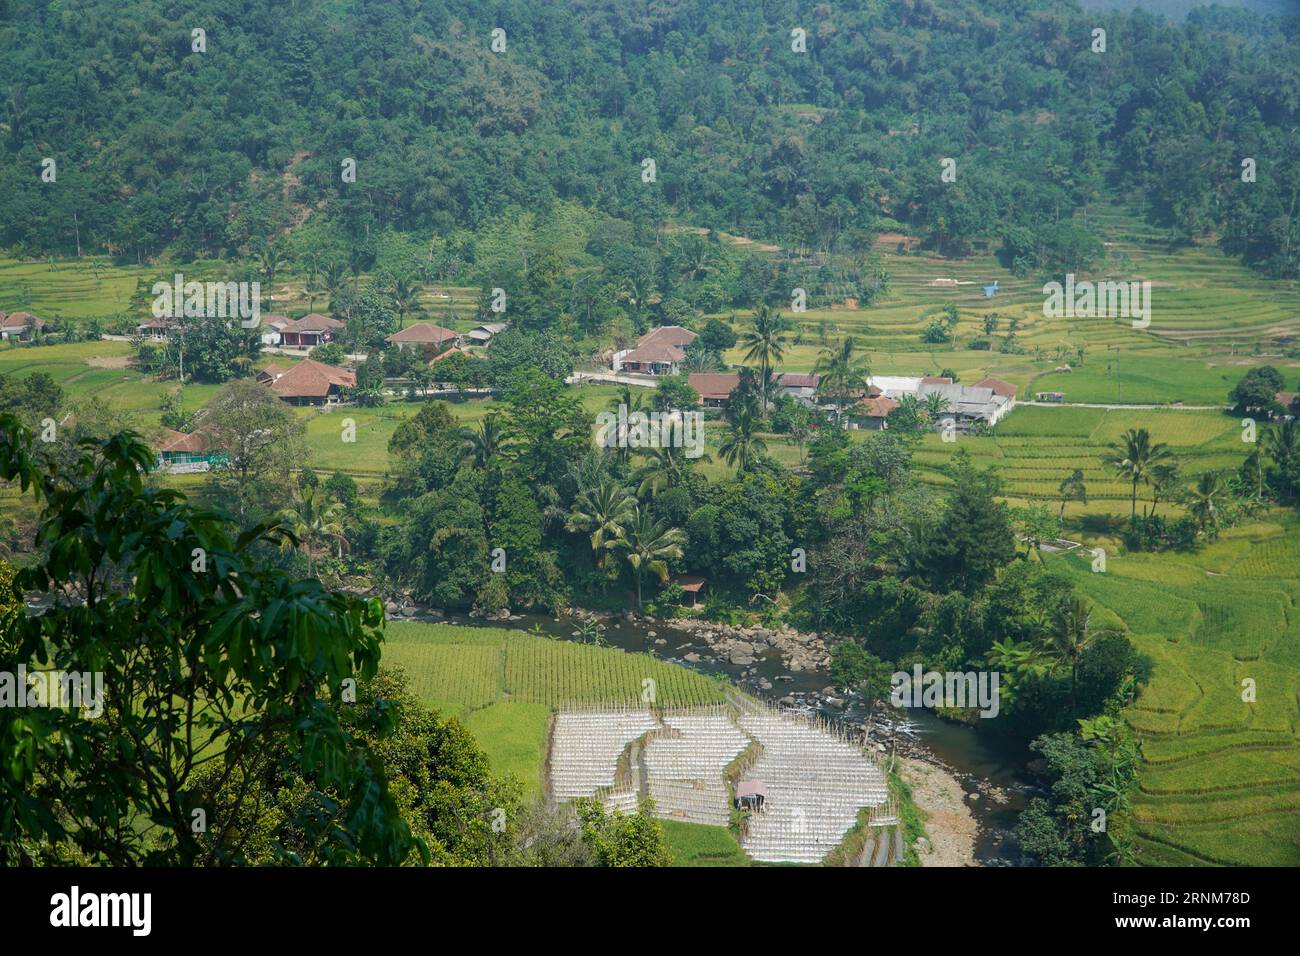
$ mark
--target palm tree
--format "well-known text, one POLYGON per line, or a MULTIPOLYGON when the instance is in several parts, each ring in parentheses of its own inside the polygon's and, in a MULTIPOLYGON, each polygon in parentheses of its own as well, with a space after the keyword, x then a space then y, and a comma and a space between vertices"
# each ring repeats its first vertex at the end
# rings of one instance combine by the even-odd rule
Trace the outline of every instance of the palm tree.
POLYGON ((406 315, 418 308, 418 302, 421 291, 420 285, 409 278, 404 276, 399 276, 394 281, 392 292, 393 305, 399 316, 399 332, 404 326, 404 320, 406 315))
POLYGON ((1266 441, 1266 450, 1279 469, 1283 489, 1289 501, 1293 495, 1297 468, 1300 463, 1300 426, 1295 419, 1268 430, 1266 441))
POLYGON ((1217 531, 1221 516, 1224 499, 1229 496, 1229 489, 1220 472, 1205 472, 1200 475, 1197 480, 1188 490, 1188 510, 1197 521, 1200 532, 1204 533, 1208 525, 1217 531))
POLYGON ((347 265, 340 260, 331 260, 323 269, 323 280, 326 292, 331 300, 335 299, 345 286, 347 271, 347 265))
MULTIPOLYGON (((347 545, 346 535, 342 522, 344 511, 343 506, 337 503, 321 504, 316 501, 317 490, 316 486, 308 486, 302 490, 300 499, 293 506, 281 510, 274 518, 277 522, 291 531, 307 557, 309 577, 314 575, 314 556, 317 544, 325 539, 336 543, 340 560, 347 545)), ((286 544, 293 544, 286 538, 286 544)))
POLYGON ((948 399, 939 392, 929 392, 922 400, 921 407, 932 422, 936 421, 943 415, 951 410, 948 399))
MULTIPOLYGON (((636 495, 642 498, 655 496, 660 492, 677 486, 683 481, 687 473, 689 460, 681 448, 668 445, 637 449, 638 453, 645 456, 647 460, 632 473, 631 480, 637 484, 636 495)), ((712 458, 706 453, 694 460, 702 462, 711 462, 712 458)))
POLYGON ((738 466, 739 471, 746 471, 753 462, 767 451, 767 444, 758 434, 759 418, 749 403, 741 403, 733 410, 729 424, 729 429, 719 448, 720 453, 729 466, 738 466))
POLYGON ((606 567, 607 554, 617 539, 622 536, 624 528, 636 507, 636 500, 616 481, 607 478, 595 487, 582 491, 575 499, 566 523, 567 530, 589 533, 591 549, 598 554, 597 565, 602 568, 606 567))
POLYGON ((669 528, 666 522, 656 520, 637 503, 629 515, 621 536, 614 540, 612 547, 616 550, 625 551, 628 563, 635 575, 637 587, 637 607, 639 612, 643 606, 642 586, 644 573, 648 570, 656 574, 662 583, 668 579, 668 560, 681 558, 686 537, 680 529, 669 528))
POLYGON ((1136 497, 1138 485, 1150 483, 1153 469, 1171 458, 1171 452, 1164 443, 1152 443, 1147 428, 1126 430, 1121 442, 1111 444, 1110 451, 1102 460, 1116 470, 1119 476, 1129 481, 1132 487, 1131 504, 1131 519, 1136 517, 1136 497))
POLYGON ((505 450, 507 441, 500 415, 495 412, 487 414, 476 429, 466 429, 463 433, 463 446, 470 455, 476 468, 483 469, 489 467, 493 460, 505 450))
MULTIPOLYGON (((633 413, 642 411, 643 405, 643 393, 641 389, 633 390, 631 386, 624 383, 615 397, 610 400, 609 407, 617 414, 621 406, 626 409, 626 414, 629 420, 633 413)), ((617 449, 615 453, 620 461, 626 462, 632 450, 628 438, 629 428, 620 425, 619 431, 617 435, 617 449)))
POLYGON ((751 328, 742 337, 739 344, 747 349, 744 355, 745 362, 758 362, 760 370, 760 380, 764 413, 769 405, 769 382, 774 360, 779 362, 784 356, 783 334, 788 328, 788 323, 780 313, 773 312, 766 304, 760 304, 753 318, 751 328))
POLYGON ((1077 673, 1085 650, 1099 635, 1117 633, 1111 630, 1094 631, 1091 627, 1092 608, 1087 601, 1081 598, 1074 598, 1064 603, 1054 615, 1048 632, 1045 650, 1059 666, 1071 668, 1070 709, 1074 711, 1077 683, 1077 673))
POLYGON ((1153 493, 1153 503, 1150 515, 1155 516, 1160 500, 1170 500, 1174 495, 1179 485, 1180 480, 1179 469, 1177 463, 1167 463, 1154 466, 1151 473, 1152 477, 1151 482, 1153 493))
POLYGON ((256 253, 262 273, 266 276, 268 288, 268 312, 273 311, 274 291, 274 281, 277 273, 287 258, 282 240, 278 237, 269 241, 261 243, 256 253))
POLYGON ((837 349, 823 351, 814 366, 814 372, 820 376, 818 390, 837 408, 837 419, 842 419, 844 407, 852 400, 854 392, 862 388, 870 372, 865 360, 858 355, 854 338, 848 335, 837 349))

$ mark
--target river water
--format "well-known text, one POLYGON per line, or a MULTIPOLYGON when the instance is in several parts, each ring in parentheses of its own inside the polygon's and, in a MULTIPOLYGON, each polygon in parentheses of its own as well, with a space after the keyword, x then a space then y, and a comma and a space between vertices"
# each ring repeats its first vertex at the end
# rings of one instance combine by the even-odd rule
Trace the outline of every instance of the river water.
MULTIPOLYGON (((986 865, 1017 865, 1021 857, 1010 833, 1032 787, 1025 769, 1032 754, 1018 741, 984 732, 968 725, 945 721, 926 710, 912 709, 901 719, 893 709, 883 721, 879 711, 874 715, 872 739, 880 741, 892 738, 901 753, 942 765, 955 776, 968 795, 978 795, 968 803, 979 827, 975 856, 986 865)), ((710 675, 725 674, 732 683, 755 696, 815 713, 857 728, 872 719, 870 710, 851 698, 839 706, 825 700, 830 678, 824 671, 789 672, 771 647, 751 665, 737 665, 716 657, 708 646, 693 634, 662 622, 650 624, 614 618, 604 620, 603 642, 627 651, 646 653, 710 675), (698 656, 698 660, 686 661, 686 654, 698 656)), ((493 626, 524 630, 538 628, 551 636, 578 641, 576 620, 566 617, 559 620, 543 615, 524 613, 512 615, 511 620, 484 621, 453 614, 439 619, 416 614, 414 620, 440 620, 446 623, 493 626)))

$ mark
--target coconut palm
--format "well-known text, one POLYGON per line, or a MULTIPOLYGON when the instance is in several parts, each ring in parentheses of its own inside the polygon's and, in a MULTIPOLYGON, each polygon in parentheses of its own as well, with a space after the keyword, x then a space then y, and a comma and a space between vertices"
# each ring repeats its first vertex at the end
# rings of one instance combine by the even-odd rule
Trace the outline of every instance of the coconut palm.
POLYGON ((656 520, 638 503, 631 512, 622 528, 622 535, 613 541, 611 547, 615 550, 625 552, 627 561, 635 576, 637 588, 637 606, 640 611, 643 606, 643 577, 647 570, 657 575, 662 584, 668 577, 668 560, 681 558, 686 537, 680 529, 668 527, 666 522, 656 520))
POLYGON ((766 443, 758 434, 759 417, 749 403, 741 403, 733 409, 728 428, 728 432, 719 447, 720 453, 729 466, 737 466, 741 472, 746 471, 753 462, 767 451, 766 443))
MULTIPOLYGON (((644 456, 646 460, 632 473, 631 479, 636 485, 636 495, 641 498, 652 497, 663 491, 677 486, 684 480, 689 468, 690 461, 682 448, 669 445, 636 449, 637 453, 644 456)), ((693 460, 701 462, 712 462, 711 456, 704 454, 693 460)))
POLYGON ((256 252, 261 272, 266 277, 268 289, 268 311, 273 311, 274 305, 274 283, 276 274, 285 263, 288 257, 282 240, 278 237, 269 241, 261 243, 256 252))
POLYGON ((1181 479, 1177 463, 1166 463, 1153 466, 1151 473, 1151 483, 1153 494, 1153 503, 1150 515, 1154 516, 1161 500, 1171 500, 1175 495, 1179 487, 1181 479))
POLYGON ((1153 469, 1171 458, 1171 452, 1164 443, 1152 443, 1147 429, 1128 429, 1120 442, 1111 444, 1109 453, 1101 458, 1104 462, 1114 468, 1118 475, 1131 483, 1131 519, 1136 517, 1136 495, 1139 484, 1147 484, 1151 481, 1153 469))
POLYGON ((399 316, 399 332, 404 326, 405 316, 418 308, 418 302, 421 291, 420 285, 404 275, 395 279, 391 293, 393 305, 399 316))
POLYGON ((774 360, 778 362, 784 357, 783 333, 789 329, 788 323, 780 313, 774 312, 765 304, 760 304, 754 316, 750 329, 742 335, 739 344, 747 349, 743 357, 746 362, 757 362, 760 370, 759 377, 764 411, 768 408, 770 393, 770 381, 774 360))
POLYGON ((1189 487, 1187 507, 1192 516, 1196 519, 1200 532, 1204 533, 1207 527, 1217 530, 1221 519, 1223 506, 1230 493, 1228 486, 1219 472, 1205 472, 1189 487))
POLYGON ((853 400, 855 393, 863 388, 870 371, 865 360, 858 352, 854 338, 848 335, 837 348, 824 350, 815 364, 814 372, 820 376, 818 389, 823 398, 835 406, 837 411, 837 418, 842 419, 844 408, 853 400))
POLYGON ((1300 424, 1293 420, 1269 429, 1266 438, 1266 448, 1267 452, 1279 469, 1283 488, 1288 500, 1293 496, 1295 481, 1300 463, 1300 424))
POLYGON ((470 455, 476 468, 487 468, 507 448, 507 441, 500 415, 494 412, 486 415, 476 429, 467 429, 463 431, 463 446, 470 455))
MULTIPOLYGON (((337 556, 341 559, 347 546, 346 534, 342 523, 344 514, 343 506, 337 503, 317 502, 317 486, 308 486, 302 489, 300 499, 292 506, 281 510, 275 517, 276 522, 291 531, 307 558, 309 576, 314 575, 314 557, 319 545, 328 540, 337 546, 337 556)), ((292 546, 293 542, 286 539, 285 544, 292 546)))
POLYGON ((608 554, 614 542, 622 535, 624 526, 636 508, 636 500, 616 481, 607 478, 595 487, 580 492, 574 501, 566 523, 567 530, 588 533, 591 548, 597 555, 597 565, 602 568, 606 567, 608 554))
MULTIPOLYGON (((609 407, 617 414, 621 406, 626 409, 626 414, 629 419, 634 412, 639 412, 643 410, 643 389, 635 389, 624 383, 615 397, 610 400, 609 407)), ((626 461, 632 451, 628 438, 628 428, 620 426, 617 436, 616 453, 620 461, 626 461)))
POLYGON ((951 408, 949 401, 944 395, 938 392, 930 392, 924 396, 921 402, 921 407, 932 422, 937 420, 943 415, 949 412, 951 408))
POLYGON ((1070 709, 1074 710, 1078 669, 1086 649, 1097 637, 1118 632, 1109 629, 1093 630, 1091 624, 1092 608, 1085 599, 1075 598, 1064 603, 1053 616, 1046 637, 1045 652, 1061 667, 1069 667, 1071 674, 1070 709))

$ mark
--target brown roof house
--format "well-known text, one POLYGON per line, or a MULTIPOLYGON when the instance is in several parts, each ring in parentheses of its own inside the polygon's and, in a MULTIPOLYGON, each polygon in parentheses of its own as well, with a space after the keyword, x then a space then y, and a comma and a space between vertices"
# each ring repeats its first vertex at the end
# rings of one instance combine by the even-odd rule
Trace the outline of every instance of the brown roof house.
POLYGON ((264 345, 276 346, 282 344, 282 333, 283 329, 293 324, 294 320, 284 315, 276 314, 264 314, 260 315, 261 323, 261 340, 264 345))
POLYGON ((344 322, 316 313, 312 313, 285 325, 280 329, 281 344, 290 347, 312 348, 331 341, 335 333, 345 327, 344 322))
POLYGON ((1011 400, 1011 404, 1014 404, 1014 400, 1017 393, 1017 388, 1013 385, 1003 380, 989 377, 977 382, 974 387, 979 388, 988 388, 995 394, 1011 400))
POLYGON ((34 333, 39 333, 45 326, 44 320, 38 318, 27 312, 17 312, 6 314, 0 311, 0 341, 14 340, 27 341, 31 339, 34 333))
POLYGON ((454 331, 432 323, 414 323, 385 338, 390 343, 397 346, 399 350, 406 348, 418 348, 424 350, 426 355, 436 353, 450 346, 458 346, 462 344, 462 337, 454 331))
POLYGON ((200 432, 187 433, 166 429, 157 448, 159 470, 172 474, 208 472, 212 467, 225 463, 224 456, 213 454, 207 447, 206 440, 200 432))
POLYGON ((698 337, 695 332, 680 326, 661 326, 650 330, 638 339, 638 347, 654 344, 669 345, 683 350, 698 337))
POLYGON ((356 387, 355 373, 309 359, 305 359, 268 384, 283 400, 296 405, 311 405, 334 404, 341 402, 343 389, 356 387))
POLYGON ((685 348, 697 337, 696 333, 679 326, 660 326, 639 337, 636 348, 616 353, 613 358, 613 371, 654 375, 670 375, 679 373, 681 364, 685 358, 685 348))
POLYGON ((778 375, 778 384, 785 394, 793 398, 804 399, 811 401, 815 399, 820 379, 820 375, 807 373, 787 373, 778 375))
POLYGON ((731 394, 739 386, 739 375, 735 373, 691 373, 688 377, 689 385, 700 395, 700 404, 707 408, 719 408, 725 405, 731 394))
POLYGON ((888 427, 887 418, 890 412, 899 407, 898 402, 884 395, 879 395, 863 399, 848 411, 848 427, 854 429, 883 430, 888 427))
POLYGON ((678 374, 685 357, 684 351, 678 347, 663 343, 652 342, 645 345, 641 345, 632 351, 616 355, 614 361, 615 371, 653 375, 658 376, 678 374))
POLYGON ((271 385, 281 377, 284 373, 284 369, 277 365, 269 363, 266 367, 257 372, 255 378, 258 383, 262 384, 271 385))

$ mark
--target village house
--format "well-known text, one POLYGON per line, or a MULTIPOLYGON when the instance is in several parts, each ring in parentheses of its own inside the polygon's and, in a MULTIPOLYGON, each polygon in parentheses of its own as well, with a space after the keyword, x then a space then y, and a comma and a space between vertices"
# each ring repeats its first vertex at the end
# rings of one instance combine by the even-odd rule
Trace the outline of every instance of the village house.
POLYGON ((487 346, 491 340, 509 327, 509 323, 505 322, 484 323, 464 334, 463 339, 471 345, 487 346))
POLYGON ((685 349, 698 335, 692 331, 681 326, 661 326, 651 330, 640 337, 634 349, 618 351, 613 357, 612 366, 615 372, 621 372, 655 375, 670 375, 679 373, 681 364, 685 358, 685 349))
POLYGON ((462 344, 462 337, 454 331, 432 323, 414 323, 385 338, 391 344, 396 345, 398 349, 413 348, 421 349, 427 354, 433 354, 451 346, 458 346, 462 344))
POLYGON ((679 374, 681 364, 685 359, 685 351, 667 344, 651 343, 617 355, 614 360, 614 370, 627 373, 644 374, 659 376, 679 374))
POLYGON ((699 404, 707 408, 722 408, 739 384, 739 375, 735 373, 691 373, 688 377, 688 384, 700 395, 699 404))
POLYGON ((195 473, 207 472, 220 461, 220 456, 211 454, 207 448, 205 438, 200 432, 187 433, 166 429, 157 449, 157 460, 160 470, 172 474, 195 473))
POLYGON ((332 340, 335 333, 345 327, 344 322, 316 313, 312 313, 290 322, 280 329, 281 344, 287 347, 312 348, 325 344, 332 340))
POLYGON ((256 373, 255 379, 258 383, 268 385, 274 384, 284 373, 284 369, 275 364, 269 364, 256 373))
POLYGON ((21 341, 30 341, 34 334, 39 334, 46 324, 44 320, 38 318, 27 312, 17 312, 6 314, 0 311, 0 341, 16 340, 21 341))
POLYGON ((162 318, 156 318, 147 321, 136 326, 136 334, 145 339, 153 341, 165 341, 169 336, 174 320, 162 318))
POLYGON ((881 394, 864 398, 849 410, 847 424, 850 429, 883 430, 888 427, 887 418, 890 412, 899 407, 899 402, 881 394))
POLYGON ((817 374, 801 373, 781 373, 777 379, 778 384, 785 394, 795 399, 802 400, 807 404, 815 400, 820 378, 817 374))
POLYGON ((282 400, 295 405, 316 405, 337 404, 343 400, 343 390, 354 388, 356 384, 355 373, 309 359, 305 359, 269 382, 269 386, 282 400))
POLYGON ((946 403, 946 411, 939 416, 939 423, 952 419, 960 430, 966 430, 981 422, 988 426, 994 426, 1009 411, 1014 403, 1013 397, 997 393, 992 387, 981 385, 947 384, 921 385, 917 397, 924 400, 933 393, 942 396, 946 403))
POLYGON ((275 314, 263 314, 261 318, 261 340, 263 345, 278 346, 282 341, 282 332, 285 327, 291 325, 293 320, 286 316, 275 314))

